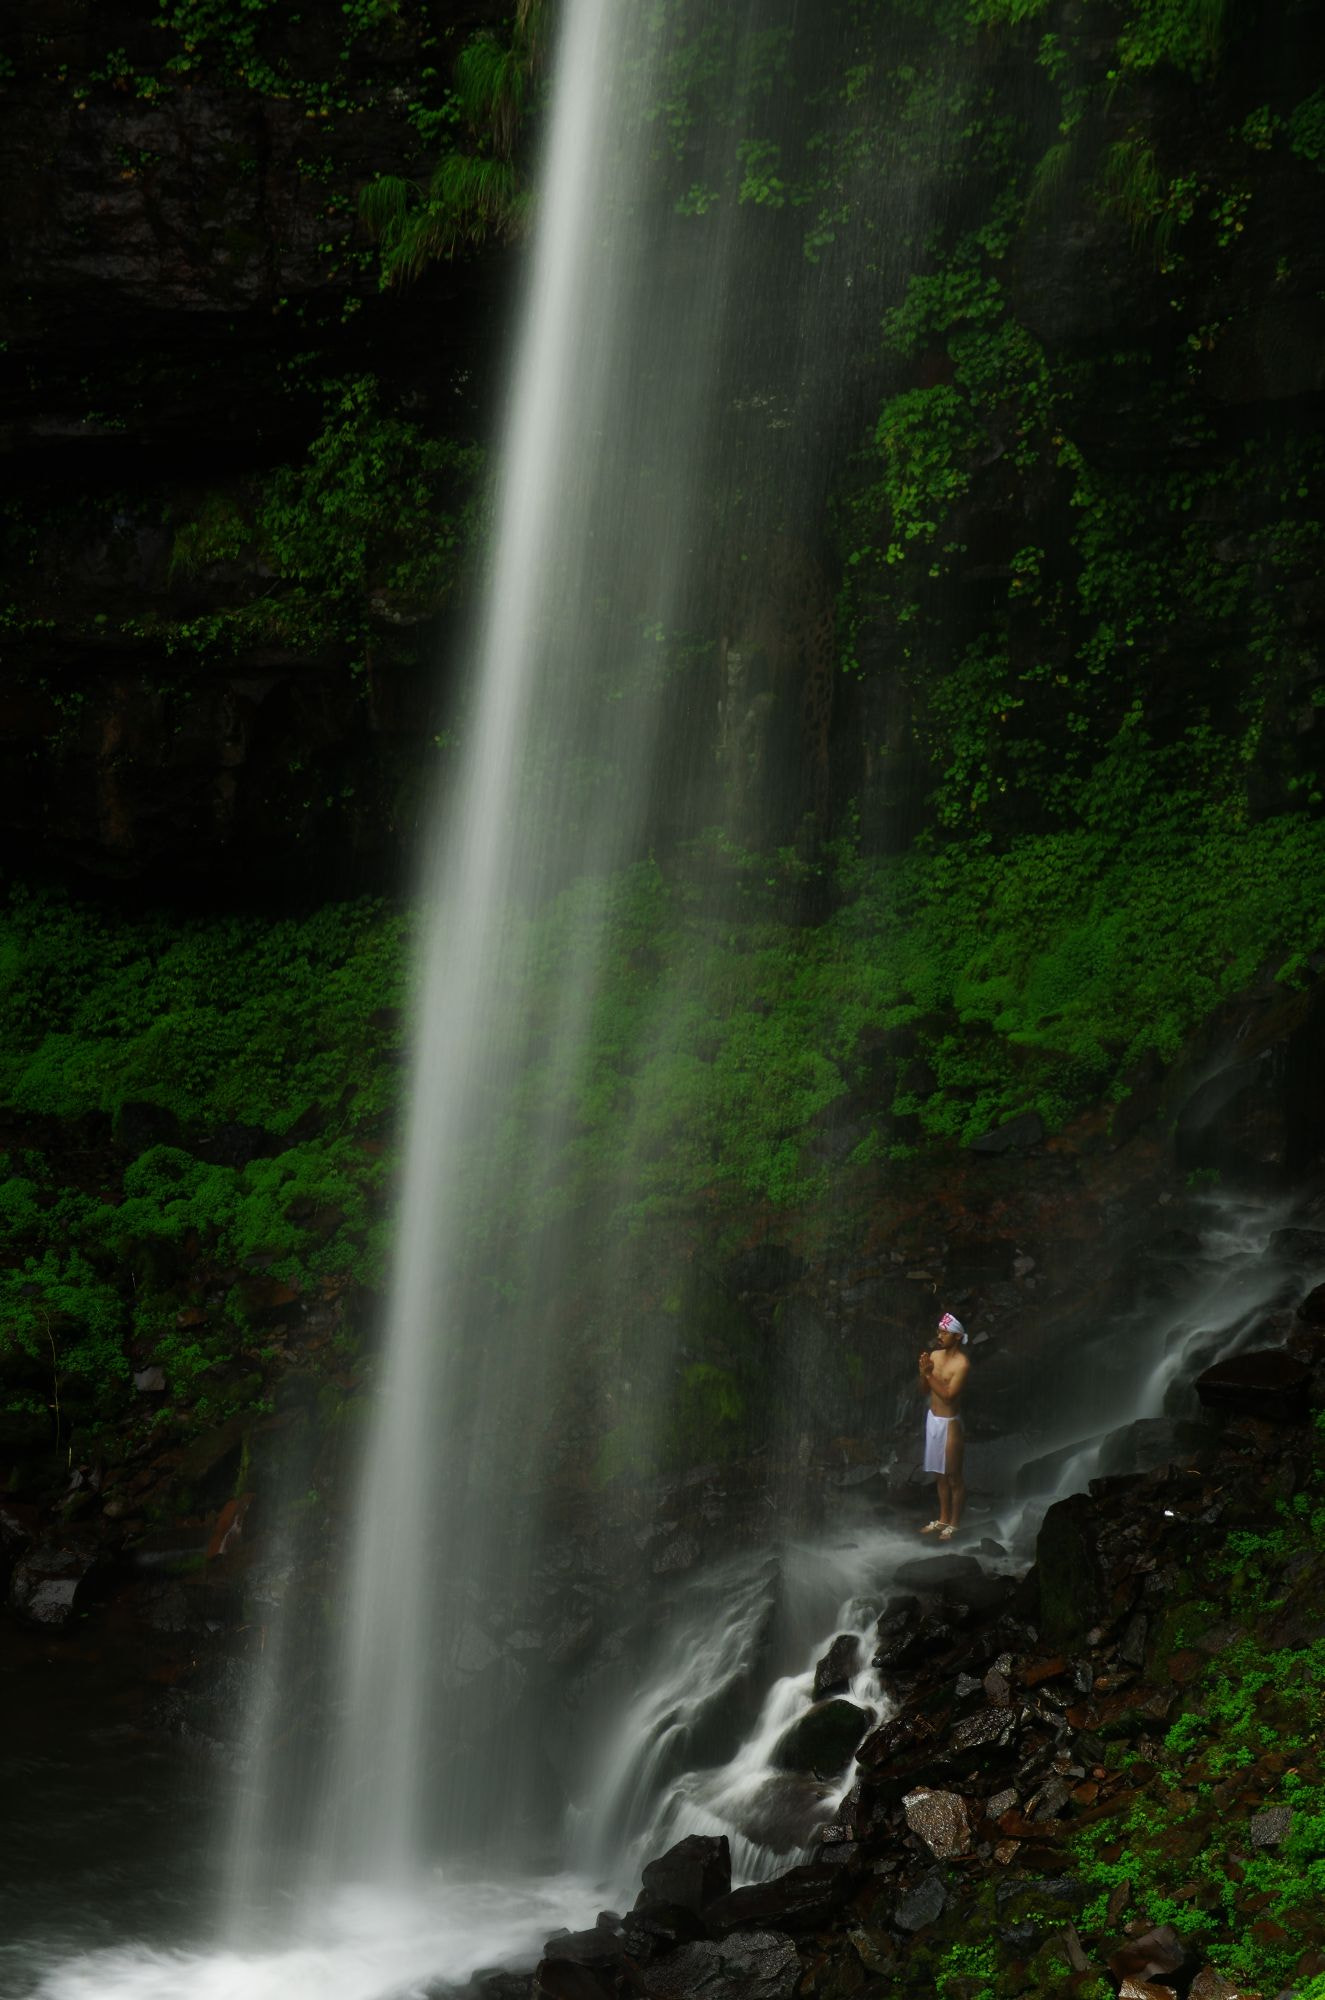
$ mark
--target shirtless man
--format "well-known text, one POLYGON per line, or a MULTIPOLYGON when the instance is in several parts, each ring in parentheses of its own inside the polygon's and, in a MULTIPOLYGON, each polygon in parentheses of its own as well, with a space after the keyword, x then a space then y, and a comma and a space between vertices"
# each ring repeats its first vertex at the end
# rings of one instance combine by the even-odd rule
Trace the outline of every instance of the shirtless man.
POLYGON ((959 1526, 965 1497, 962 1469, 964 1444, 962 1420, 956 1408, 971 1366, 963 1350, 967 1342, 967 1331, 954 1316, 946 1312, 938 1323, 937 1350, 922 1350, 919 1359, 920 1387, 929 1395, 923 1468, 936 1474, 939 1515, 919 1531, 923 1534, 936 1534, 940 1540, 950 1541, 959 1526))

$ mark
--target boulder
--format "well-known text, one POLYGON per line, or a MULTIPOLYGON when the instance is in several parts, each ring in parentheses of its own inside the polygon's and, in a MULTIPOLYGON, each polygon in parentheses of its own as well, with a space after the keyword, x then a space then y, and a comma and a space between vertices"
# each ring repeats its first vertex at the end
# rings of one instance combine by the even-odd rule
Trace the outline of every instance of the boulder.
POLYGON ((1325 1282, 1313 1288, 1302 1300, 1297 1308, 1297 1316, 1311 1326, 1325 1326, 1325 1282))
POLYGON ((101 1550, 94 1545, 47 1538, 33 1546, 15 1563, 10 1580, 8 1602, 18 1615, 33 1624, 53 1628, 64 1627, 92 1593, 104 1560, 101 1550))
POLYGON ((705 1909, 705 1924, 712 1934, 721 1938, 734 1930, 768 1926, 787 1932, 816 1929, 825 1923, 850 1890, 849 1878, 841 1866, 821 1861, 794 1868, 771 1880, 738 1888, 705 1909))
POLYGON ((1251 1349, 1214 1364, 1198 1377, 1194 1386, 1203 1407, 1265 1418, 1277 1422, 1305 1422, 1310 1413, 1311 1368, 1279 1348, 1251 1349))
POLYGON ((1280 1846, 1291 1831, 1293 1816, 1291 1808, 1281 1806, 1264 1809, 1253 1815, 1250 1824, 1250 1835, 1253 1848, 1258 1850, 1280 1846))
POLYGON ((947 1900, 946 1891, 942 1877, 938 1870, 932 1870, 901 1899, 894 1910, 894 1921, 900 1929, 913 1932, 918 1931, 937 1921, 942 1914, 947 1900))
POLYGON ((905 1796, 903 1803, 907 1826, 922 1839, 936 1859, 947 1859, 970 1852, 972 1827, 971 1817, 966 1800, 960 1794, 923 1787, 905 1796))
POLYGON ((1046 1135, 1043 1120, 1037 1112, 1028 1111, 986 1132, 970 1142, 968 1150, 976 1154, 991 1155, 1028 1150, 1040 1144, 1046 1135))
POLYGON ((653 2000, 689 2000, 701 1991, 707 2000, 791 2000, 801 1976, 802 1967, 793 1940, 771 1931, 753 1931, 715 1941, 695 1941, 649 1966, 647 1991, 653 2000))
POLYGON ((625 1949, 622 1938, 607 1928, 597 1926, 593 1928, 577 1932, 564 1932, 549 1938, 544 1944, 543 1955, 545 1959, 562 1959, 589 1966, 611 1965, 622 1957, 625 1949))
POLYGON ((626 1954, 634 1961, 645 1961, 706 1936, 707 1932, 704 1920, 693 1912, 678 1905, 660 1905, 631 1913, 625 1919, 621 1938, 626 1954))
POLYGON ((1094 1516, 1089 1497, 1077 1493, 1048 1509, 1037 1537, 1035 1569, 1039 1585, 1041 1634, 1048 1645, 1070 1647, 1080 1643, 1104 1612, 1104 1590, 1093 1538, 1094 1516))
POLYGON ((1138 1982, 1152 1981, 1182 1972, 1191 1961, 1188 1948, 1177 1932, 1169 1925, 1161 1925, 1129 1939, 1109 1954, 1107 1961, 1110 1972, 1121 1982, 1129 1978, 1138 1982))
POLYGON ((840 1697, 817 1704, 790 1726, 775 1746, 770 1760, 775 1769, 805 1773, 827 1780, 843 1771, 869 1728, 872 1719, 868 1711, 840 1697))
POLYGON ((1108 1434, 1101 1444, 1097 1467, 1099 1478, 1147 1472, 1187 1457, 1214 1441, 1215 1431, 1199 1424, 1166 1417, 1137 1419, 1108 1434))
POLYGON ((730 1851, 727 1836, 692 1835, 682 1839, 660 1857, 646 1865, 642 1874, 642 1887, 634 1905, 635 1912, 678 1907, 698 1915, 731 1889, 730 1851))
POLYGON ((1268 1249, 1271 1255, 1285 1262, 1301 1265, 1325 1265, 1325 1231, 1302 1227, 1293 1226, 1279 1229, 1270 1234, 1268 1249))
POLYGON ((816 1666, 813 1687, 814 1700, 819 1701, 829 1696, 844 1692, 849 1688, 851 1678, 859 1668, 861 1648, 859 1638, 854 1634, 838 1634, 816 1666))

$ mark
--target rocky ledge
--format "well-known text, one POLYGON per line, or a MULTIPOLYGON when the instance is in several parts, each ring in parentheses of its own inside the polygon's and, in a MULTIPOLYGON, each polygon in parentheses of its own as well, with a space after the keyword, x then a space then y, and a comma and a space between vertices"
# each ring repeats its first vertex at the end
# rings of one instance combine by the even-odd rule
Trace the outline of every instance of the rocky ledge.
MULTIPOLYGON (((1047 1511, 1027 1575, 994 1577, 973 1557, 947 1553, 910 1563, 880 1620, 876 1663, 896 1709, 859 1744, 853 1783, 805 1860, 774 1880, 732 1889, 727 1840, 692 1835, 651 1865, 629 1914, 602 1913, 594 1930, 551 1937, 533 1974, 499 1973, 475 1982, 487 2000, 626 2000, 627 1995, 742 2000, 937 1993, 947 2000, 1054 1994, 1142 2000, 1254 2000, 1310 1989, 1325 1967, 1325 1818, 1317 1809, 1325 1675, 1325 1427, 1310 1406, 1319 1402, 1325 1335, 1307 1326, 1290 1356, 1240 1364, 1249 1399, 1264 1390, 1275 1417, 1229 1411, 1202 1447, 1148 1472, 1106 1477, 1047 1511), (1285 1358, 1301 1369, 1294 1394, 1282 1390, 1285 1358)), ((1213 1369, 1202 1399, 1217 1412, 1227 1386, 1213 1369)))

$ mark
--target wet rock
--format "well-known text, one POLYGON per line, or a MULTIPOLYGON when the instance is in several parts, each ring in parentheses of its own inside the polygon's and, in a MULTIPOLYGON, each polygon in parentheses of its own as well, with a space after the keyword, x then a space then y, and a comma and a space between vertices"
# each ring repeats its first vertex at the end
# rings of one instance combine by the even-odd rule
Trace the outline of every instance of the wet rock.
POLYGON ((983 1761, 985 1757, 1010 1748, 1015 1742, 1018 1722, 1017 1711, 1007 1707, 999 1708, 989 1707, 956 1723, 948 1734, 946 1745, 949 1756, 975 1762, 983 1761))
POLYGON ((1189 1457, 1213 1441, 1215 1433, 1210 1427, 1186 1421, 1159 1417, 1138 1419, 1108 1434, 1100 1448, 1098 1475, 1103 1478, 1148 1472, 1189 1457))
POLYGON ((992 1155, 1029 1150, 1039 1145, 1046 1135, 1043 1121, 1038 1113, 1032 1111, 1020 1115, 986 1132, 969 1143, 968 1151, 979 1154, 992 1155))
POLYGON ((905 1796, 903 1804, 907 1826, 922 1839, 938 1860, 969 1853, 971 1845, 971 1818, 967 1802, 959 1793, 922 1788, 905 1796))
POLYGON ((813 1688, 814 1699, 818 1701, 848 1689, 852 1677, 859 1667, 861 1647, 858 1637, 853 1634, 839 1634, 833 1641, 827 1652, 816 1665, 813 1688))
POLYGON ((946 1602, 979 1603, 983 1590, 991 1583, 1002 1584, 1002 1579, 990 1579, 976 1558, 968 1555, 942 1553, 904 1563, 895 1571, 895 1580, 907 1590, 926 1596, 937 1595, 946 1602))
POLYGON ((1120 1982, 1129 1978, 1139 1982, 1157 1980, 1182 1971, 1191 1961, 1188 1948, 1175 1930, 1168 1924, 1144 1932, 1115 1949, 1106 1959, 1109 1969, 1120 1982))
POLYGON ((1297 1308, 1297 1314, 1300 1319, 1313 1326, 1325 1325, 1325 1282, 1313 1288, 1301 1301, 1297 1308))
POLYGON ((1256 1813, 1250 1822, 1250 1835, 1253 1847, 1259 1849, 1277 1847, 1286 1839, 1291 1829, 1293 1816, 1291 1809, 1287 1807, 1271 1807, 1256 1813))
POLYGON ((1287 1227, 1275 1231, 1271 1234, 1268 1247, 1271 1255, 1284 1261, 1301 1265, 1325 1265, 1325 1231, 1299 1227, 1287 1227))
POLYGON ((774 1748, 770 1761, 775 1769, 809 1774, 826 1780, 834 1777, 844 1769, 869 1728, 872 1718, 866 1710, 840 1697, 817 1705, 791 1725, 774 1748))
POLYGON ((937 1921, 942 1914, 947 1901, 946 1890, 941 1874, 935 1869, 929 1873, 899 1901, 894 1911, 894 1921, 900 1929, 916 1932, 937 1921))
POLYGON ((1196 1392, 1203 1405, 1209 1408, 1265 1418, 1277 1422, 1304 1422, 1309 1414, 1311 1368, 1277 1348, 1248 1350, 1207 1368, 1195 1381, 1196 1392))
POLYGON ((1105 1611, 1105 1595, 1094 1542, 1094 1517, 1090 1499, 1079 1493, 1055 1504, 1046 1512, 1036 1543, 1036 1568, 1040 1601, 1040 1630, 1049 1644, 1067 1646, 1078 1644, 1105 1611))
POLYGON ((1187 2000, 1255 2000, 1255 1996, 1217 1972, 1213 1966, 1205 1965, 1197 1974, 1188 1991, 1187 2000))
POLYGON ((563 1959, 590 1966, 609 1965, 620 1959, 625 1951, 622 1939, 610 1930, 598 1925, 591 1929, 578 1932, 564 1932, 550 1938, 544 1943, 543 1954, 545 1959, 563 1959))
POLYGON ((165 1370, 159 1366, 152 1366, 133 1373, 133 1387, 138 1394, 159 1394, 164 1393, 166 1386, 165 1370))
POLYGON ((1128 1977, 1123 1980, 1119 1988, 1119 2000, 1177 2000, 1176 1989, 1170 1986, 1128 1977))
POLYGON ((593 1969, 568 1959, 544 1959, 539 1964, 533 1977, 532 1992, 542 2000, 606 2000, 612 1989, 611 1981, 600 1980, 593 1969))
POLYGON ((104 1556, 97 1546, 50 1539, 36 1543, 16 1561, 11 1575, 8 1596, 10 1607, 29 1623, 51 1628, 62 1628, 89 1599, 104 1572, 104 1556))
POLYGON ((714 1941, 702 1941, 687 1945, 649 1967, 648 1992, 658 2000, 683 2000, 702 1992, 706 2000, 790 2000, 801 1977, 801 1964, 792 1938, 769 1931, 753 1931, 714 1941))
POLYGON ((707 1930, 702 1918, 692 1911, 677 1905, 659 1905, 632 1912, 625 1918, 621 1935, 625 1951, 632 1959, 645 1961, 706 1936, 707 1930))
POLYGON ((636 1912, 677 1906, 700 1915, 709 1904, 731 1891, 730 1849, 726 1836, 690 1835, 643 1868, 641 1890, 633 1907, 636 1912))
POLYGON ((706 1926, 713 1935, 721 1937, 737 1929, 768 1927, 790 1932, 817 1928, 828 1920, 849 1892, 849 1879, 841 1867, 821 1860, 789 1870, 777 1878, 737 1889, 712 1904, 703 1912, 706 1926))

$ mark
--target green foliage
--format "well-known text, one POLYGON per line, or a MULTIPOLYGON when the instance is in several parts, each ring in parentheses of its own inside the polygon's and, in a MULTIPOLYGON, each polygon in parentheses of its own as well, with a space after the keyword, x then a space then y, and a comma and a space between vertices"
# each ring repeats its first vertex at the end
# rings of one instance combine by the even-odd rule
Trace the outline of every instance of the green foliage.
POLYGON ((515 151, 531 96, 541 37, 543 0, 520 0, 509 41, 485 29, 469 38, 457 59, 452 102, 456 118, 469 129, 470 148, 449 148, 437 161, 425 187, 396 176, 381 176, 360 193, 360 216, 379 243, 383 286, 397 285, 416 279, 429 264, 518 234, 523 227, 529 199, 515 151))
POLYGON ((1123 67, 1144 71, 1166 64, 1201 81, 1213 73, 1222 52, 1229 0, 1141 0, 1118 40, 1118 57, 1123 67))
MULTIPOLYGON (((260 562, 278 583, 260 598, 216 614, 191 636, 202 646, 278 637, 312 648, 340 643, 360 652, 373 623, 403 613, 415 619, 439 608, 454 594, 479 533, 481 451, 428 433, 401 416, 383 412, 377 377, 362 375, 321 384, 323 421, 302 461, 279 467, 247 501, 235 494, 211 495, 175 530, 172 573, 192 578, 223 565, 260 562)), ((177 642, 186 635, 144 624, 142 632, 177 642)))
POLYGON ((399 1003, 404 975, 405 920, 370 902, 328 909, 306 922, 126 920, 14 891, 0 919, 0 1102, 19 1112, 72 1121, 143 1099, 178 1118, 190 1145, 154 1145, 126 1163, 118 1184, 81 1187, 35 1152, 1 1184, 0 1377, 11 1379, 6 1353, 42 1365, 61 1386, 79 1382, 110 1412, 126 1388, 131 1344, 137 1366, 154 1359, 168 1369, 172 1394, 202 1422, 227 1413, 238 1381, 255 1382, 249 1294, 254 1281, 285 1283, 296 1292, 379 1280, 385 1251, 380 1132, 394 1105, 395 1076, 374 1017, 399 1003), (208 1136, 235 1124, 263 1129, 269 1154, 239 1166, 210 1163, 208 1136), (195 1267, 221 1292, 187 1327, 176 1322, 195 1267), (316 1136, 290 1132, 302 1117, 316 1136))
POLYGON ((1295 153, 1320 170, 1325 172, 1325 88, 1316 91, 1297 105, 1288 117, 1288 133, 1290 146, 1295 153))

